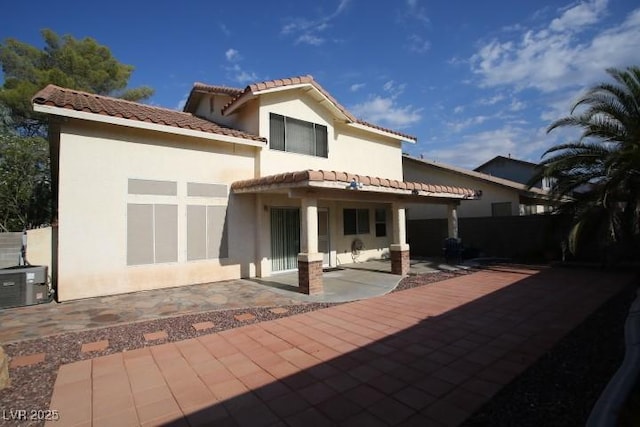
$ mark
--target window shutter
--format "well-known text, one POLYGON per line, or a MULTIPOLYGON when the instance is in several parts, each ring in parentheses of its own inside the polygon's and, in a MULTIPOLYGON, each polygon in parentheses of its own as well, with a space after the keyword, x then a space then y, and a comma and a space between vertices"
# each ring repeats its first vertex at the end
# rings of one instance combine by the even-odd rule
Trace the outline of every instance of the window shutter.
POLYGON ((326 126, 315 124, 315 155, 321 157, 328 157, 327 130, 326 126))
POLYGON ((279 115, 271 113, 270 116, 270 148, 278 150, 285 151, 285 127, 284 116, 279 115))

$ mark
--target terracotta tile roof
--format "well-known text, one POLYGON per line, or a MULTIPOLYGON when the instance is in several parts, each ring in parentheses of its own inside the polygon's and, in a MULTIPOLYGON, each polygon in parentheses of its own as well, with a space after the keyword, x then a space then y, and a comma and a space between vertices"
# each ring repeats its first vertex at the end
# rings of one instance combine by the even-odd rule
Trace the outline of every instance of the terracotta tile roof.
POLYGON ((315 81, 311 75, 302 76, 266 81, 249 85, 248 88, 253 92, 255 92, 267 89, 300 84, 310 84, 326 97, 331 103, 347 117, 352 121, 357 121, 357 119, 344 107, 329 93, 315 81))
POLYGON ((198 91, 202 92, 220 94, 224 94, 235 97, 243 93, 244 89, 240 88, 231 87, 218 85, 211 85, 199 82, 195 82, 193 86, 192 91, 198 91))
POLYGON ((234 98, 243 93, 243 89, 239 88, 217 85, 211 85, 199 82, 195 82, 191 90, 183 108, 183 112, 192 112, 197 108, 199 100, 203 94, 208 94, 225 95, 234 98))
MULTIPOLYGON (((412 140, 416 140, 416 137, 391 129, 369 123, 363 120, 358 119, 343 106, 328 92, 319 84, 314 80, 313 76, 308 75, 265 81, 251 84, 246 87, 242 92, 237 94, 229 103, 222 108, 223 113, 237 103, 242 101, 244 98, 252 96, 256 93, 264 90, 296 85, 303 84, 310 84, 331 102, 338 110, 344 114, 350 122, 359 124, 396 135, 412 140)), ((210 86, 214 88, 219 86, 210 86)))
POLYGON ((417 140, 417 138, 416 137, 399 131, 393 130, 370 123, 363 120, 358 119, 357 118, 356 123, 379 130, 386 132, 387 132, 412 140, 417 140))
POLYGON ((187 113, 133 102, 59 87, 54 85, 49 85, 34 95, 31 101, 35 104, 52 106, 96 114, 133 120, 180 128, 189 129, 214 134, 218 134, 256 141, 266 142, 265 138, 223 126, 187 113))
POLYGON ((289 172, 241 181, 234 182, 231 186, 232 190, 237 190, 250 189, 255 187, 279 185, 280 184, 292 184, 304 182, 335 182, 349 184, 354 179, 358 182, 364 185, 374 187, 388 188, 402 190, 414 190, 474 198, 476 197, 476 191, 471 189, 452 186, 428 184, 416 182, 407 182, 363 175, 353 174, 346 172, 315 170, 306 170, 302 171, 289 172))

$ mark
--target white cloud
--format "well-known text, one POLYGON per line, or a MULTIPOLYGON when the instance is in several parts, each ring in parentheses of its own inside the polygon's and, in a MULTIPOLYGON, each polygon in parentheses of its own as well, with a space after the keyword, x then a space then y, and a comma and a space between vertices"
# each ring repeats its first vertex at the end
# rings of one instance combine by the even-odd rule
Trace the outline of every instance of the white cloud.
POLYGON ((547 102, 546 109, 541 113, 540 118, 542 120, 549 123, 553 121, 557 120, 570 114, 570 109, 572 104, 571 97, 572 99, 572 94, 568 92, 561 92, 551 100, 547 102))
POLYGON ((512 112, 515 112, 523 110, 526 106, 526 103, 523 102, 513 97, 509 106, 509 110, 512 112))
POLYGON ((237 49, 230 48, 225 52, 225 56, 228 62, 236 62, 242 59, 237 49))
POLYGON ((431 23, 426 11, 425 7, 421 6, 419 0, 406 0, 406 9, 402 16, 404 18, 412 18, 420 22, 425 25, 431 23))
POLYGON ((416 34, 411 34, 408 38, 408 43, 409 41, 408 47, 409 51, 421 54, 426 52, 430 49, 431 45, 430 41, 425 39, 420 36, 416 34))
POLYGON ((367 85, 364 83, 355 83, 350 86, 350 90, 351 92, 355 92, 361 89, 367 85))
POLYGON ((351 0, 339 0, 338 6, 331 14, 312 20, 306 18, 300 17, 289 19, 287 23, 281 28, 281 34, 286 35, 290 35, 295 37, 295 44, 303 43, 315 46, 319 46, 326 41, 317 34, 326 30, 331 26, 331 22, 346 10, 351 0))
POLYGON ((472 169, 489 160, 499 154, 507 154, 514 150, 516 146, 515 139, 517 134, 508 128, 498 130, 479 133, 474 135, 473 139, 467 137, 461 142, 447 148, 431 150, 427 153, 428 158, 438 161, 472 169))
POLYGON ((397 84, 394 80, 390 80, 386 82, 385 82, 383 86, 383 90, 389 94, 392 99, 396 98, 404 92, 406 88, 406 83, 397 84))
POLYGON ((295 43, 296 44, 302 43, 311 45, 316 46, 318 46, 324 43, 325 39, 324 39, 312 34, 307 33, 298 37, 298 38, 295 43))
POLYGON ((576 5, 565 10, 563 14, 558 18, 554 19, 549 26, 550 29, 554 31, 561 32, 569 30, 578 30, 585 26, 596 23, 601 17, 607 6, 608 0, 593 0, 591 1, 585 1, 581 2, 576 5))
POLYGON ((532 133, 530 129, 525 129, 517 127, 506 126, 500 129, 470 134, 462 136, 458 143, 449 144, 447 148, 431 150, 424 155, 430 159, 470 169, 474 168, 498 155, 510 155, 515 158, 536 162, 540 160, 535 153, 550 146, 549 139, 542 128, 532 133))
POLYGON ((513 86, 517 89, 533 88, 545 92, 551 92, 568 87, 585 86, 603 79, 605 69, 609 67, 622 67, 640 62, 640 51, 637 47, 640 43, 640 8, 628 15, 624 22, 610 28, 597 31, 594 36, 584 31, 590 25, 597 23, 606 13, 606 0, 601 0, 582 1, 568 9, 542 29, 536 31, 530 30, 523 31, 517 40, 493 40, 483 45, 470 59, 472 71, 480 77, 480 85, 486 87, 508 85, 513 86))
POLYGON ((422 108, 415 108, 411 105, 403 106, 398 105, 394 98, 388 97, 374 96, 362 103, 354 105, 349 109, 357 116, 371 122, 396 128, 402 128, 420 122, 422 108))
POLYGON ((457 106, 453 110, 455 114, 459 114, 463 112, 465 107, 461 105, 457 106))
POLYGON ((219 25, 220 30, 227 36, 230 36, 231 34, 231 32, 225 24, 221 23, 219 25))
POLYGON ((235 64, 231 67, 227 67, 227 70, 230 74, 230 78, 237 83, 244 84, 258 80, 256 73, 247 71, 241 68, 238 64, 235 64))
POLYGON ((499 94, 489 98, 483 98, 478 101, 480 105, 493 105, 505 99, 504 95, 499 94))
POLYGON ((458 121, 451 122, 447 122, 446 125, 450 128, 453 133, 458 133, 467 128, 471 126, 482 124, 486 121, 492 117, 480 115, 478 116, 470 117, 466 119, 458 121))
POLYGON ((256 73, 245 70, 239 63, 243 58, 239 51, 233 48, 229 48, 225 53, 225 58, 229 64, 223 66, 227 73, 227 77, 235 82, 242 84, 258 80, 256 73))

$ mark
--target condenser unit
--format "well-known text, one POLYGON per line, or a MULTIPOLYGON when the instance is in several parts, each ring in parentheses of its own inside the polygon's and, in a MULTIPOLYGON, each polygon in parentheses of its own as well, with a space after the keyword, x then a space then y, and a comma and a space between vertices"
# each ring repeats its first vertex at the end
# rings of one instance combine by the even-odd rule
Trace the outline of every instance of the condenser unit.
POLYGON ((2 269, 0 269, 0 308, 16 307, 44 303, 50 301, 47 279, 47 266, 18 266, 2 269))

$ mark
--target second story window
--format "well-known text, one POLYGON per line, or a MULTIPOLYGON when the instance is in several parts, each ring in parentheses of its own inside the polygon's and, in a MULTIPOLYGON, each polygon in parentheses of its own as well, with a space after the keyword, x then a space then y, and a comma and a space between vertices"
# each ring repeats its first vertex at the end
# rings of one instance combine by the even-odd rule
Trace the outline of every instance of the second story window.
POLYGON ((327 127, 322 125, 291 118, 272 113, 270 115, 270 148, 272 149, 321 157, 328 157, 327 134, 327 127))

